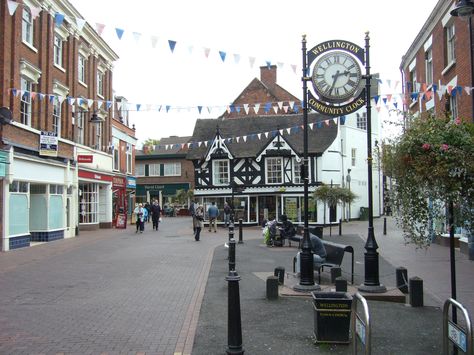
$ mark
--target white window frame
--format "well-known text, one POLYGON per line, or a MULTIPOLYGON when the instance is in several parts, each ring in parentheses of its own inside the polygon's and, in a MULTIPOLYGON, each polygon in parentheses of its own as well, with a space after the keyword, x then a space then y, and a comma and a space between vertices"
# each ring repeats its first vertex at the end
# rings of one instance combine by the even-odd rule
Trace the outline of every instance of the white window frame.
POLYGON ((104 98, 104 87, 105 73, 101 72, 103 71, 98 70, 97 73, 97 95, 101 97, 102 98, 104 98))
POLYGON ((20 110, 21 122, 23 124, 31 127, 32 121, 32 102, 31 98, 32 86, 33 83, 28 78, 22 77, 20 78, 21 84, 21 89, 22 93, 21 98, 21 106, 20 110), (29 94, 24 94, 26 90, 29 94))
POLYGON ((292 158, 293 172, 293 183, 296 184, 302 184, 303 182, 303 180, 301 178, 301 171, 303 164, 303 159, 301 159, 299 163, 295 157, 292 158))
POLYGON ((356 114, 357 122, 357 127, 358 129, 367 130, 367 116, 366 112, 360 112, 362 113, 357 112, 356 114))
POLYGON ((27 182, 15 180, 9 185, 9 192, 12 193, 16 193, 29 194, 29 183, 27 182))
POLYGON ((52 131, 56 133, 58 138, 61 137, 61 117, 62 115, 61 104, 58 99, 59 98, 55 98, 53 105, 52 126, 52 131))
POLYGON ((77 112, 77 116, 75 120, 76 124, 77 136, 77 143, 84 145, 84 125, 86 113, 87 111, 82 108, 79 108, 77 112))
POLYGON ((79 186, 82 192, 80 197, 79 206, 80 209, 79 214, 79 224, 90 224, 99 222, 99 187, 97 183, 81 183, 79 186), (87 186, 87 191, 85 190, 87 186))
POLYGON ((34 37, 34 21, 31 10, 28 6, 23 6, 22 19, 22 42, 32 47, 34 47, 33 39, 34 37))
POLYGON ((133 161, 133 148, 132 144, 128 143, 127 142, 126 149, 126 170, 127 174, 131 174, 132 173, 133 161))
POLYGON ((61 36, 57 33, 55 33, 54 36, 54 63, 55 65, 60 67, 61 69, 63 66, 63 59, 62 61, 63 55, 63 40, 61 36))
POLYGON ((358 148, 351 148, 351 166, 356 166, 357 149, 358 148))
POLYGON ((447 66, 450 66, 451 63, 455 62, 456 58, 455 47, 455 30, 454 21, 450 21, 452 22, 447 23, 445 27, 446 33, 446 54, 447 66))
POLYGON ((283 184, 283 157, 267 157, 265 160, 265 176, 266 184, 283 184), (279 169, 277 168, 279 164, 279 169))
POLYGON ((148 169, 149 173, 148 176, 161 176, 160 169, 161 168, 161 164, 157 163, 152 163, 154 164, 148 164, 148 169))
POLYGON ((174 162, 172 163, 167 163, 163 164, 163 176, 181 176, 181 163, 179 162, 174 162))
POLYGON ((136 163, 135 166, 135 174, 137 177, 141 176, 139 177, 145 176, 145 164, 141 163, 136 163))
POLYGON ((115 171, 119 171, 120 169, 120 155, 119 148, 120 143, 119 139, 115 138, 113 138, 113 170, 115 171))
POLYGON ((430 46, 425 52, 425 62, 426 78, 426 82, 429 87, 433 84, 433 54, 432 49, 430 46))
POLYGON ((80 53, 78 57, 78 81, 83 84, 86 84, 86 67, 87 59, 84 55, 80 53))
POLYGON ((217 186, 228 185, 229 185, 230 181, 230 163, 228 159, 215 159, 217 160, 213 160, 212 164, 213 178, 213 185, 217 186))
POLYGON ((102 144, 102 122, 99 122, 94 124, 95 128, 95 141, 94 148, 97 150, 101 150, 102 144))
POLYGON ((458 101, 458 95, 450 95, 449 98, 450 110, 452 117, 452 119, 454 119, 458 118, 458 113, 459 115, 458 108, 459 108, 458 101))

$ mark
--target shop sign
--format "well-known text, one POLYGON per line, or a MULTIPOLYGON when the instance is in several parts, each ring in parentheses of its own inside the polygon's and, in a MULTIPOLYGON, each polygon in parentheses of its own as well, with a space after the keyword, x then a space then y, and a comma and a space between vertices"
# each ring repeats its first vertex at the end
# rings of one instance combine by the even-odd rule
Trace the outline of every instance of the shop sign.
POLYGON ((57 134, 56 132, 46 131, 41 131, 40 136, 40 142, 39 155, 42 156, 48 156, 57 157, 58 149, 58 139, 57 134))
POLYGON ((136 188, 136 178, 134 177, 127 177, 127 188, 134 189, 136 188))
POLYGON ((77 159, 78 163, 93 163, 93 155, 78 155, 77 159))
POLYGON ((86 171, 82 170, 79 170, 78 176, 80 177, 78 178, 83 178, 96 180, 108 182, 112 182, 112 176, 107 175, 99 173, 86 171))
POLYGON ((125 179, 121 177, 116 177, 115 175, 112 179, 112 183, 114 187, 120 187, 124 188, 125 186, 125 179))

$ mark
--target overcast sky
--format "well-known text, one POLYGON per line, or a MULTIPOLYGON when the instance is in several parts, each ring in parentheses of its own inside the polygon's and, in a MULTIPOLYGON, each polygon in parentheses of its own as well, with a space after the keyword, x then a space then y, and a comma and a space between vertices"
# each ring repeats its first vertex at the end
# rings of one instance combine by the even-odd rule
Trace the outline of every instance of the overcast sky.
MULTIPOLYGON (((383 80, 401 80, 399 68, 402 57, 422 27, 438 0, 405 0, 391 1, 369 0, 310 1, 248 0, 231 1, 219 0, 169 0, 165 1, 143 0, 70 0, 87 21, 95 28, 95 23, 106 24, 102 36, 121 58, 114 65, 114 89, 117 95, 124 96, 131 102, 143 104, 139 112, 131 112, 131 120, 136 126, 136 135, 140 142, 150 138, 158 139, 172 135, 191 135, 196 118, 217 118, 223 110, 216 108, 209 113, 206 107, 229 105, 254 77, 259 78, 259 67, 269 61, 273 64, 284 63, 278 70, 278 83, 297 97, 302 97, 301 80, 301 38, 306 33, 308 48, 329 39, 345 39, 364 47, 364 32, 370 31, 371 73, 379 72, 383 80), (158 112, 155 107, 145 107, 146 104, 172 106, 170 113, 158 112), (115 28, 124 29, 122 40, 118 39, 115 28), (168 40, 176 41, 174 52, 170 51, 168 40), (200 116, 195 108, 198 104, 205 107, 200 116), (256 57, 254 67, 250 66, 249 57, 256 57), (219 51, 226 53, 225 62, 221 58, 219 51), (211 49, 207 59, 204 48, 211 49), (236 63, 234 54, 239 55, 240 61, 236 63), (154 47, 152 37, 158 37, 154 47), (297 65, 296 75, 291 65, 297 65)), ((391 94, 402 92, 400 84, 391 94)))

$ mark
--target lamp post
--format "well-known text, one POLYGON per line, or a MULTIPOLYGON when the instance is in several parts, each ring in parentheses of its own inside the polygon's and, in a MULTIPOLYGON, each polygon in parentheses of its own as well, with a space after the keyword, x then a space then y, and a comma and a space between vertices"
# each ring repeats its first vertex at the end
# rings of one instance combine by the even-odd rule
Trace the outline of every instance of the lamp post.
POLYGON ((303 131, 304 135, 303 142, 303 164, 301 173, 304 184, 303 209, 304 207, 304 228, 302 244, 302 250, 300 256, 300 270, 301 274, 299 284, 294 286, 294 290, 299 291, 308 291, 319 290, 320 286, 314 283, 313 256, 309 234, 308 215, 308 184, 309 180, 308 169, 308 107, 307 100, 308 96, 307 81, 312 79, 308 77, 306 40, 306 35, 303 35, 302 41, 303 67, 303 75, 302 79, 303 85, 303 131))
MULTIPOLYGON (((348 185, 349 193, 351 190, 351 184, 350 186, 351 181, 351 177, 350 172, 351 174, 351 169, 348 168, 347 171, 346 181, 348 185)), ((350 221, 351 217, 351 205, 349 200, 348 205, 348 221, 350 221)))
POLYGON ((365 273, 364 283, 358 287, 360 291, 372 293, 381 293, 386 292, 386 287, 379 282, 379 269, 378 246, 375 238, 373 222, 373 199, 372 182, 373 178, 372 173, 372 164, 371 121, 371 81, 369 55, 369 40, 370 40, 368 31, 365 38, 365 59, 366 73, 365 78, 367 121, 367 155, 368 177, 368 206, 369 218, 368 235, 365 247, 366 251, 364 255, 365 273))

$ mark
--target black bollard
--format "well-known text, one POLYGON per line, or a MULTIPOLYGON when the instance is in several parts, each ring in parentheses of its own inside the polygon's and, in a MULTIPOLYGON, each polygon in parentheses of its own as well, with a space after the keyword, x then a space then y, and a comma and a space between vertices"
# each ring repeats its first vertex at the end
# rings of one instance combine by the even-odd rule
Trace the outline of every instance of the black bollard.
POLYGON ((268 300, 274 300, 278 299, 278 287, 279 283, 278 278, 277 276, 268 276, 266 282, 266 296, 268 300))
POLYGON ((336 279, 341 276, 342 276, 342 271, 340 267, 334 267, 330 269, 331 277, 331 283, 335 283, 336 279))
POLYGON ((226 278, 228 285, 228 347, 225 353, 230 354, 239 355, 244 354, 244 350, 242 346, 241 314, 240 309, 240 302, 239 285, 240 277, 235 270, 231 270, 226 278))
POLYGON ((383 230, 383 235, 386 235, 387 233, 387 224, 386 217, 384 217, 383 230))
POLYGON ((229 272, 231 271, 235 271, 236 260, 235 257, 236 247, 236 243, 234 239, 232 238, 229 242, 229 272))
POLYGON ((285 268, 281 266, 274 268, 274 276, 277 276, 278 278, 278 283, 281 285, 285 284, 284 283, 285 272, 285 268))
POLYGON ((339 219, 339 236, 343 235, 342 234, 342 221, 343 220, 339 219))
POLYGON ((423 280, 420 278, 415 276, 409 279, 410 305, 413 307, 423 307, 424 302, 423 301, 423 280))
POLYGON ((243 244, 243 219, 239 219, 239 239, 238 244, 243 244))
POLYGON ((335 283, 336 292, 347 292, 347 279, 346 281, 342 276, 336 278, 335 283))
POLYGON ((408 280, 407 269, 404 267, 400 267, 396 268, 396 283, 397 287, 402 293, 407 294, 408 292, 408 280))

